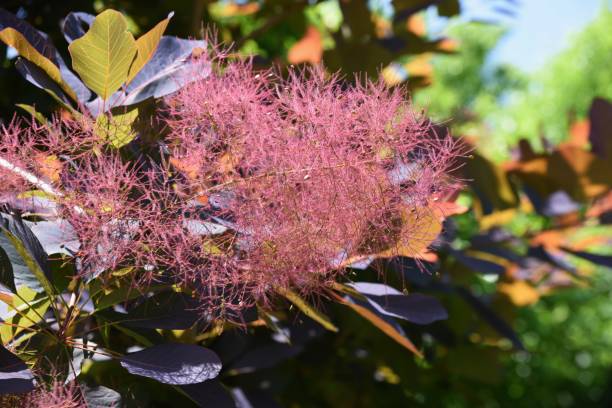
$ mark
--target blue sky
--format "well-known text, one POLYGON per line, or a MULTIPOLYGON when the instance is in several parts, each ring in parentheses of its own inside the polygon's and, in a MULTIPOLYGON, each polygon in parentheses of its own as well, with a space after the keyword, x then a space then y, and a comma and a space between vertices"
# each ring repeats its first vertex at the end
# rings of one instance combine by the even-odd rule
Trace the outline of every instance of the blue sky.
POLYGON ((612 0, 462 0, 463 14, 463 19, 492 19, 503 22, 511 29, 500 43, 491 56, 491 63, 511 63, 528 72, 532 72, 543 66, 548 59, 560 51, 567 47, 572 36, 577 33, 587 24, 594 19, 605 3, 608 7, 612 7, 612 0), (513 10, 515 16, 509 17, 493 9, 499 5, 504 8, 513 10))

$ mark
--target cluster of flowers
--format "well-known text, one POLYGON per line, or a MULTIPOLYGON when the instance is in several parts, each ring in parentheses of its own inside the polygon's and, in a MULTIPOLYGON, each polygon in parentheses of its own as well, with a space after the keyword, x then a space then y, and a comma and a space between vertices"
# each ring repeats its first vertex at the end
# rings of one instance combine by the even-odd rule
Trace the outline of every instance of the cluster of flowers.
POLYGON ((77 253, 81 274, 105 277, 104 272, 133 266, 134 286, 143 289, 158 279, 192 289, 203 311, 221 317, 259 302, 266 303, 277 290, 292 288, 304 293, 315 293, 343 272, 353 259, 414 246, 419 239, 417 229, 406 228, 406 221, 444 196, 457 185, 448 174, 462 150, 451 136, 435 134, 429 122, 413 110, 403 89, 389 89, 377 82, 350 85, 319 70, 291 71, 285 77, 272 71, 256 72, 248 62, 221 58, 214 60, 216 69, 208 76, 189 85, 164 101, 166 108, 158 118, 166 128, 156 154, 145 154, 136 139, 125 151, 116 151, 97 136, 92 119, 57 118, 44 125, 19 126, 15 123, 3 129, 0 141, 0 200, 7 202, 29 190, 38 189, 51 196, 57 217, 67 220, 81 244, 77 253))

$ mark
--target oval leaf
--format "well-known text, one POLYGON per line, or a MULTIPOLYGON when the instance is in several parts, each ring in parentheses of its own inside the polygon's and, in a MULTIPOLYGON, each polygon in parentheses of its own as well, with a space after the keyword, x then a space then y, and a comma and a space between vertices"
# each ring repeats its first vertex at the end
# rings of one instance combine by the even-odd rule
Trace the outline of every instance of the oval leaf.
POLYGON ((213 351, 196 345, 173 343, 168 343, 154 346, 125 356, 121 358, 121 365, 133 374, 151 378, 163 383, 175 385, 183 385, 199 383, 217 377, 222 367, 221 360, 213 351))
POLYGON ((133 35, 127 31, 127 22, 121 13, 109 9, 98 15, 87 33, 69 45, 69 51, 71 55, 73 67, 87 86, 105 101, 126 82, 129 70, 137 51, 133 35))

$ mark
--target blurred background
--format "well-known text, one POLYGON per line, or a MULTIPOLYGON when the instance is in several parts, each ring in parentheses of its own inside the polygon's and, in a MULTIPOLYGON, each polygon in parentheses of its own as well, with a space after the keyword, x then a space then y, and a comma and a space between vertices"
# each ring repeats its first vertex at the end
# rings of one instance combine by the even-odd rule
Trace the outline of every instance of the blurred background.
MULTIPOLYGON (((109 7, 125 12, 133 32, 140 35, 174 10, 168 33, 183 37, 201 37, 212 28, 221 43, 231 44, 240 54, 253 56, 257 67, 322 64, 331 72, 339 71, 347 81, 363 81, 363 73, 410 89, 415 107, 474 147, 472 155, 458 172, 468 185, 456 202, 468 210, 449 218, 434 251, 425 255, 426 272, 420 271, 408 257, 388 264, 390 279, 443 297, 450 320, 424 329, 404 328, 410 335, 421 338, 427 357, 419 360, 355 317, 338 313, 336 318, 352 330, 318 336, 299 356, 246 378, 270 390, 281 407, 483 406, 488 407, 522 406, 531 407, 612 406, 612 175, 612 2, 608 0, 265 0, 254 1, 162 0, 61 0, 3 0, 2 6, 49 35, 66 60, 67 52, 58 24, 72 10, 95 14, 109 7)), ((16 52, 0 43, 0 121, 6 122, 19 113, 15 103, 29 103, 45 114, 58 109, 51 98, 21 78, 14 66, 16 52)))

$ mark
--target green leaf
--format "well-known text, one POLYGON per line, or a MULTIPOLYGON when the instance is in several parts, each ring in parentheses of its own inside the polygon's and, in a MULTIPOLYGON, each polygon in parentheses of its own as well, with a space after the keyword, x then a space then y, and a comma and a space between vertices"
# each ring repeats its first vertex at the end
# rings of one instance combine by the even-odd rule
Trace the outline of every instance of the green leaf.
POLYGON ((9 305, 9 315, 4 321, 0 327, 0 336, 3 344, 6 344, 22 332, 38 323, 51 304, 48 297, 31 289, 26 286, 20 286, 17 290, 17 296, 13 296, 14 303, 9 305))
MULTIPOLYGON (((92 280, 89 286, 89 291, 94 302, 96 311, 100 311, 107 308, 115 305, 135 298, 146 294, 134 288, 128 279, 120 280, 114 280, 115 285, 105 288, 100 280, 92 280)), ((157 292, 165 289, 169 289, 169 285, 153 285, 148 288, 148 292, 157 292)))
POLYGON ((37 51, 27 40, 21 33, 13 28, 9 27, 0 31, 0 40, 12 47, 16 49, 20 56, 31 62, 41 69, 54 81, 59 84, 63 91, 76 101, 77 99, 76 95, 70 86, 63 80, 59 67, 46 57, 37 51))
POLYGON ((102 139, 106 141, 116 148, 120 148, 130 143, 135 138, 136 134, 132 127, 133 124, 137 118, 139 112, 137 108, 133 108, 122 113, 108 114, 102 114, 97 117, 95 126, 96 134, 102 139))
POLYGON ((161 38, 168 25, 168 24, 174 13, 170 13, 167 18, 158 23, 155 27, 137 39, 136 44, 137 52, 136 57, 129 70, 127 82, 131 82, 134 78, 153 56, 159 44, 161 38))
POLYGON ((329 331, 338 332, 338 328, 329 320, 329 318, 309 305, 305 300, 296 293, 288 289, 283 289, 277 288, 277 292, 283 296, 296 306, 299 309, 308 317, 316 321, 329 331))
POLYGON ((127 31, 127 22, 121 13, 109 9, 98 15, 87 33, 69 45, 69 51, 71 55, 73 68, 79 75, 86 85, 105 101, 126 82, 129 70, 137 51, 133 35, 127 31))
POLYGON ((29 105, 25 104, 17 104, 15 105, 31 115, 39 124, 43 125, 47 125, 48 123, 46 119, 41 113, 36 110, 34 106, 29 105))

